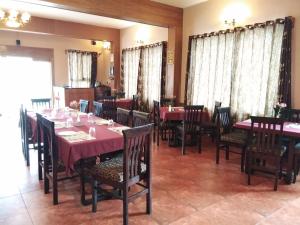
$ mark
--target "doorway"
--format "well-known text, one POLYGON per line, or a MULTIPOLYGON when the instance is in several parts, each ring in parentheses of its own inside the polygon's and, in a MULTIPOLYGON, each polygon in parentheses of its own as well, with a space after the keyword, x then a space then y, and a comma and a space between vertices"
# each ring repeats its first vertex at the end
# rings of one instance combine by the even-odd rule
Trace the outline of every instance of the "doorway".
POLYGON ((36 60, 30 57, 10 56, 0 56, 0 66, 1 70, 0 75, 0 114, 5 117, 14 118, 18 117, 20 105, 22 104, 25 106, 30 108, 31 104, 31 98, 51 98, 52 94, 52 63, 48 61, 42 61, 36 60))

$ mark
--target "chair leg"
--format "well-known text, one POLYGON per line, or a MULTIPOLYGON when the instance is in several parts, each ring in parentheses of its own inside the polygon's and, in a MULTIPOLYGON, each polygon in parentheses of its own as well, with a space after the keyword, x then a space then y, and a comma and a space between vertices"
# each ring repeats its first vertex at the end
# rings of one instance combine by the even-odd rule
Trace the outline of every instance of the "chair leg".
POLYGON ((156 140, 157 138, 156 142, 157 140, 157 146, 159 146, 160 138, 160 129, 159 124, 157 130, 157 135, 156 140))
POLYGON ((84 203, 85 201, 85 179, 84 174, 85 173, 81 172, 80 177, 80 182, 81 196, 81 202, 84 203))
POLYGON ((245 158, 246 150, 245 146, 242 150, 241 161, 241 172, 244 172, 245 164, 245 158))
POLYGON ((274 187, 274 191, 277 191, 278 183, 278 171, 276 171, 275 178, 274 187))
POLYGON ((198 140, 198 152, 201 153, 202 151, 202 134, 200 133, 198 140))
POLYGON ((296 178, 298 174, 299 168, 298 156, 295 155, 294 160, 294 170, 293 183, 296 183, 296 178))
POLYGON ((52 190, 53 188, 53 204, 56 205, 58 204, 58 188, 57 173, 57 169, 55 165, 54 164, 52 169, 53 171, 52 190))
POLYGON ((152 212, 152 190, 150 182, 150 181, 149 177, 147 181, 148 189, 148 193, 146 195, 146 210, 147 214, 151 214, 152 212))
POLYGON ((250 154, 248 154, 247 157, 247 169, 248 181, 248 185, 252 184, 251 183, 251 173, 252 173, 251 169, 251 165, 252 161, 250 160, 252 160, 250 156, 250 154))
POLYGON ((49 193, 49 178, 47 176, 49 173, 49 169, 48 160, 45 156, 44 158, 44 193, 47 194, 49 193))
POLYGON ((128 190, 127 185, 124 185, 123 192, 123 225, 128 225, 128 190))
POLYGON ((225 148, 226 156, 226 160, 229 160, 229 146, 226 146, 225 148))
POLYGON ((185 149, 185 140, 186 136, 184 133, 182 136, 182 155, 185 155, 186 154, 185 149))
POLYGON ((216 164, 219 164, 219 158, 220 152, 220 148, 219 144, 217 144, 216 151, 216 164))
POLYGON ((92 190, 93 188, 92 193, 92 212, 96 212, 97 210, 97 197, 98 193, 97 192, 98 184, 97 180, 93 180, 92 183, 92 190))
POLYGON ((38 176, 39 180, 40 180, 44 179, 41 177, 43 177, 42 170, 41 161, 42 163, 42 157, 40 152, 38 152, 38 176))

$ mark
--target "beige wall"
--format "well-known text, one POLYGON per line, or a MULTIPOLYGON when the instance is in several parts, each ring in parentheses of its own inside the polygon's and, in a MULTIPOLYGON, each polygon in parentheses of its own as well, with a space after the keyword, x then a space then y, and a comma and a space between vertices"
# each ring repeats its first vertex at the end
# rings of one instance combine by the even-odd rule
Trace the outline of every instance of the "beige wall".
MULTIPOLYGON (((245 24, 252 24, 258 22, 264 22, 268 20, 272 20, 278 18, 282 18, 286 16, 291 16, 295 17, 295 26, 293 31, 292 54, 292 103, 293 107, 300 108, 300 62, 299 64, 300 56, 300 0, 242 0, 249 8, 251 12, 251 16, 245 21, 245 24)), ((210 1, 188 8, 184 9, 183 26, 183 41, 182 64, 182 69, 181 78, 183 82, 181 84, 181 94, 180 98, 182 103, 184 99, 184 92, 186 65, 187 56, 188 36, 196 34, 200 34, 224 29, 224 26, 220 19, 220 16, 224 8, 228 5, 239 0, 208 0, 210 1)))
POLYGON ((37 34, 8 31, 0 31, 0 45, 15 45, 15 42, 17 39, 21 41, 21 46, 43 48, 48 48, 53 49, 53 53, 54 57, 53 61, 54 73, 53 71, 54 79, 53 77, 54 85, 60 86, 68 83, 67 60, 67 56, 65 53, 65 49, 73 49, 87 51, 93 51, 102 53, 98 58, 98 63, 97 80, 106 83, 108 79, 110 62, 110 51, 102 49, 102 42, 97 42, 97 45, 93 46, 90 40, 79 39, 63 37, 62 36, 50 35, 37 34))
POLYGON ((136 25, 128 28, 122 29, 121 28, 120 35, 120 44, 121 50, 125 48, 129 48, 141 45, 145 45, 159 42, 168 40, 168 29, 166 28, 148 25, 144 25, 140 24, 142 25, 136 25), (145 41, 144 42, 143 44, 138 44, 137 45, 136 40, 141 38, 145 41))

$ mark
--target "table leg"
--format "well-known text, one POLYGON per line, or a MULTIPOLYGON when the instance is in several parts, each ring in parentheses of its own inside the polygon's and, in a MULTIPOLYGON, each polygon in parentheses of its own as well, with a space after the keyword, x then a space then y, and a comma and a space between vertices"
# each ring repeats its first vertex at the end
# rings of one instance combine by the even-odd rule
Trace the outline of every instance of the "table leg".
POLYGON ((291 184, 293 179, 293 171, 294 173, 293 169, 294 165, 293 166, 294 158, 294 153, 295 139, 293 138, 292 137, 289 143, 288 155, 288 159, 286 175, 285 174, 284 179, 287 184, 291 184))

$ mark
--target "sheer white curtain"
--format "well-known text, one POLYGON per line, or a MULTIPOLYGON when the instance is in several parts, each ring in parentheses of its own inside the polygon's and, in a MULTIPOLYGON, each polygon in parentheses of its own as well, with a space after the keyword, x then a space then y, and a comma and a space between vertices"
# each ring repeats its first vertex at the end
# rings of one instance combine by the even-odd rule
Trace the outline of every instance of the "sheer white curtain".
POLYGON ((232 59, 234 39, 234 33, 228 33, 226 34, 221 34, 217 36, 193 39, 191 45, 191 51, 190 72, 187 91, 187 100, 188 104, 199 105, 203 105, 209 109, 213 109, 215 101, 220 101, 224 105, 229 105, 230 100, 231 78, 232 68, 231 68, 233 57, 232 59))
POLYGON ((140 53, 141 49, 131 49, 123 51, 123 55, 124 65, 123 64, 124 82, 124 87, 125 97, 128 98, 132 98, 133 95, 137 94, 137 85, 138 73, 140 57, 140 53))
POLYGON ((161 93, 161 79, 163 62, 163 44, 147 47, 142 50, 142 68, 141 72, 142 82, 142 100, 143 102, 148 104, 147 106, 150 110, 153 106, 153 100, 160 101, 161 93))
POLYGON ((190 57, 190 66, 187 89, 187 104, 202 104, 210 110, 213 110, 215 101, 221 101, 223 106, 230 106, 237 119, 242 119, 247 115, 272 115, 272 109, 277 99, 281 47, 283 34, 284 24, 271 24, 263 26, 251 28, 230 33, 214 35, 207 37, 201 37, 192 39, 190 57))
POLYGON ((256 27, 253 29, 248 29, 244 32, 240 32, 236 33, 236 42, 235 63, 233 64, 231 104, 232 113, 236 114, 236 118, 239 120, 243 119, 249 115, 264 115, 271 116, 273 112, 273 108, 277 100, 280 62, 280 57, 284 24, 277 24, 275 25, 268 25, 264 27, 256 27))
POLYGON ((84 52, 69 50, 67 51, 68 63, 68 68, 69 82, 71 85, 71 87, 90 87, 91 81, 92 58, 92 54, 88 52, 84 52))

